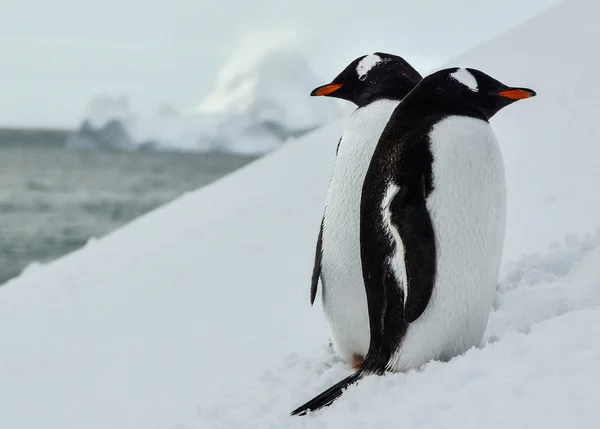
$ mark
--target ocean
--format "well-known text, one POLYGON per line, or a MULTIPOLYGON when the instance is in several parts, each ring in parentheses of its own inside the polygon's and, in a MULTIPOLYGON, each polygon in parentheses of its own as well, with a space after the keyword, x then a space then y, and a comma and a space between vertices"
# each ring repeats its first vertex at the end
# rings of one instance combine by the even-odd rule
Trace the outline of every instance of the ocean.
POLYGON ((71 150, 63 148, 67 132, 61 131, 0 130, 0 284, 17 275, 30 263, 51 261, 84 245, 90 237, 99 237, 188 191, 205 185, 253 160, 255 158, 220 154, 161 153, 148 151, 132 152, 71 150))

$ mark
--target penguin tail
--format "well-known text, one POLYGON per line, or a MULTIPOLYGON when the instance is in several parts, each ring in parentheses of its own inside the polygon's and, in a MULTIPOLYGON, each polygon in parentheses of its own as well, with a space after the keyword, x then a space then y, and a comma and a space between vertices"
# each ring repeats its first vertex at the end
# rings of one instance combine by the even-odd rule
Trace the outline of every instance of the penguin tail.
POLYGON ((305 415, 308 411, 312 412, 328 406, 332 404, 337 399, 342 395, 344 389, 357 382, 366 374, 361 370, 359 370, 331 387, 298 408, 291 412, 290 416, 301 415, 305 415))

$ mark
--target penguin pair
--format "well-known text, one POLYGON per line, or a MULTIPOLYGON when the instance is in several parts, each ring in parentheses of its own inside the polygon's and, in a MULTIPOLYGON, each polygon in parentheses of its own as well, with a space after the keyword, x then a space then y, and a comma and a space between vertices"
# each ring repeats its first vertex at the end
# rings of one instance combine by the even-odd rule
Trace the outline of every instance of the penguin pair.
POLYGON ((377 53, 358 58, 330 83, 314 90, 311 95, 337 97, 357 104, 339 143, 317 244, 311 289, 311 305, 315 299, 320 278, 323 306, 333 346, 337 355, 355 368, 356 372, 292 412, 295 416, 329 405, 342 394, 343 389, 367 375, 416 369, 432 360, 447 360, 480 344, 486 327, 498 278, 504 241, 506 193, 502 155, 489 121, 501 109, 519 100, 535 96, 534 90, 507 86, 482 72, 471 68, 450 68, 438 71, 424 78, 402 58, 389 54, 377 53))

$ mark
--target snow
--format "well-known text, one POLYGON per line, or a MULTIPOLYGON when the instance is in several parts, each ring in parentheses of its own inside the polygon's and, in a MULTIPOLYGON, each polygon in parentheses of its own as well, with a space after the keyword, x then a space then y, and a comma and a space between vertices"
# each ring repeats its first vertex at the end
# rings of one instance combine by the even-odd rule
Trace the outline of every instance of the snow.
POLYGON ((364 80, 364 79, 370 70, 382 61, 381 57, 375 54, 369 54, 364 57, 357 65, 357 69, 356 70, 360 80, 364 80))
POLYGON ((307 94, 316 87, 322 85, 324 81, 316 77, 311 71, 304 57, 297 53, 286 51, 267 52, 263 57, 255 57, 241 64, 235 59, 224 66, 218 76, 216 87, 197 107, 198 112, 205 114, 222 115, 251 115, 260 120, 279 124, 284 128, 303 130, 315 128, 315 124, 320 125, 331 122, 339 117, 330 103, 316 103, 312 100, 307 101, 307 94))
POLYGON ((595 118, 600 104, 600 90, 594 85, 600 64, 594 52, 600 4, 583 0, 570 0, 450 63, 482 69, 505 84, 532 87, 539 96, 501 111, 492 121, 502 147, 507 174, 508 218, 503 273, 483 345, 447 362, 432 362, 416 372, 366 378, 346 392, 334 405, 309 417, 289 418, 288 412, 351 372, 332 357, 321 309, 309 306, 309 284, 315 243, 338 138, 344 123, 339 121, 295 141, 215 183, 183 197, 53 263, 35 266, 0 289, 0 427, 20 429, 59 428, 69 429, 342 428, 490 428, 597 428, 600 370, 600 229, 600 201, 596 187, 600 180, 600 159, 595 143, 600 137, 595 118))
POLYGON ((600 158, 595 148, 598 139, 597 114, 600 107, 600 88, 594 82, 600 70, 600 62, 588 56, 598 35, 593 25, 595 14, 600 11, 600 6, 581 0, 568 0, 503 36, 493 40, 455 59, 445 66, 465 66, 482 70, 509 86, 534 88, 538 95, 499 112, 492 121, 503 151, 508 189, 508 214, 505 256, 511 259, 521 254, 541 251, 554 242, 562 240, 565 233, 584 234, 597 228, 600 211, 600 199, 596 198, 600 167, 600 158), (552 28, 568 25, 569 35, 558 34, 552 28), (560 67, 557 67, 557 53, 560 53, 560 67))
POLYGON ((277 50, 254 56, 251 61, 241 61, 236 56, 223 66, 214 89, 199 105, 179 113, 169 106, 164 106, 154 115, 146 116, 134 113, 127 98, 123 96, 115 97, 104 96, 91 100, 79 129, 69 137, 68 146, 74 148, 114 147, 133 150, 142 148, 147 149, 187 151, 217 151, 247 154, 262 154, 278 148, 288 139, 298 137, 341 117, 344 113, 337 103, 311 99, 308 95, 311 90, 323 83, 310 69, 305 59, 298 52, 277 50), (114 142, 113 135, 104 129, 108 123, 118 126, 123 129, 123 135, 114 142))
POLYGON ((478 84, 476 78, 467 70, 463 68, 460 68, 450 75, 452 77, 457 81, 465 86, 474 92, 478 92, 478 84))

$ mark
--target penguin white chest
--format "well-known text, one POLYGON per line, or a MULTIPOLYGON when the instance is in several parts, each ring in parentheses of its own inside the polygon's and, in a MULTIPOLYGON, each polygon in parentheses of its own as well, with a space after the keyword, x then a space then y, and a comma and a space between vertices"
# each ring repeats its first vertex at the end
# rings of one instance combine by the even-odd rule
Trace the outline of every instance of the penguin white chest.
POLYGON ((350 363, 354 354, 364 356, 367 352, 370 340, 369 321, 360 254, 360 207, 362 187, 373 153, 385 126, 399 102, 390 100, 379 100, 356 110, 351 116, 340 143, 328 191, 324 215, 322 273, 323 306, 334 348, 340 357, 350 363))
POLYGON ((433 359, 448 359, 480 344, 488 319, 498 279, 504 240, 506 204, 506 193, 503 160, 496 138, 489 124, 482 120, 461 116, 450 116, 435 125, 430 133, 430 147, 433 157, 433 180, 434 188, 427 200, 427 206, 435 233, 437 269, 436 278, 432 296, 424 313, 410 325, 399 349, 393 367, 400 371, 418 367, 433 359))

